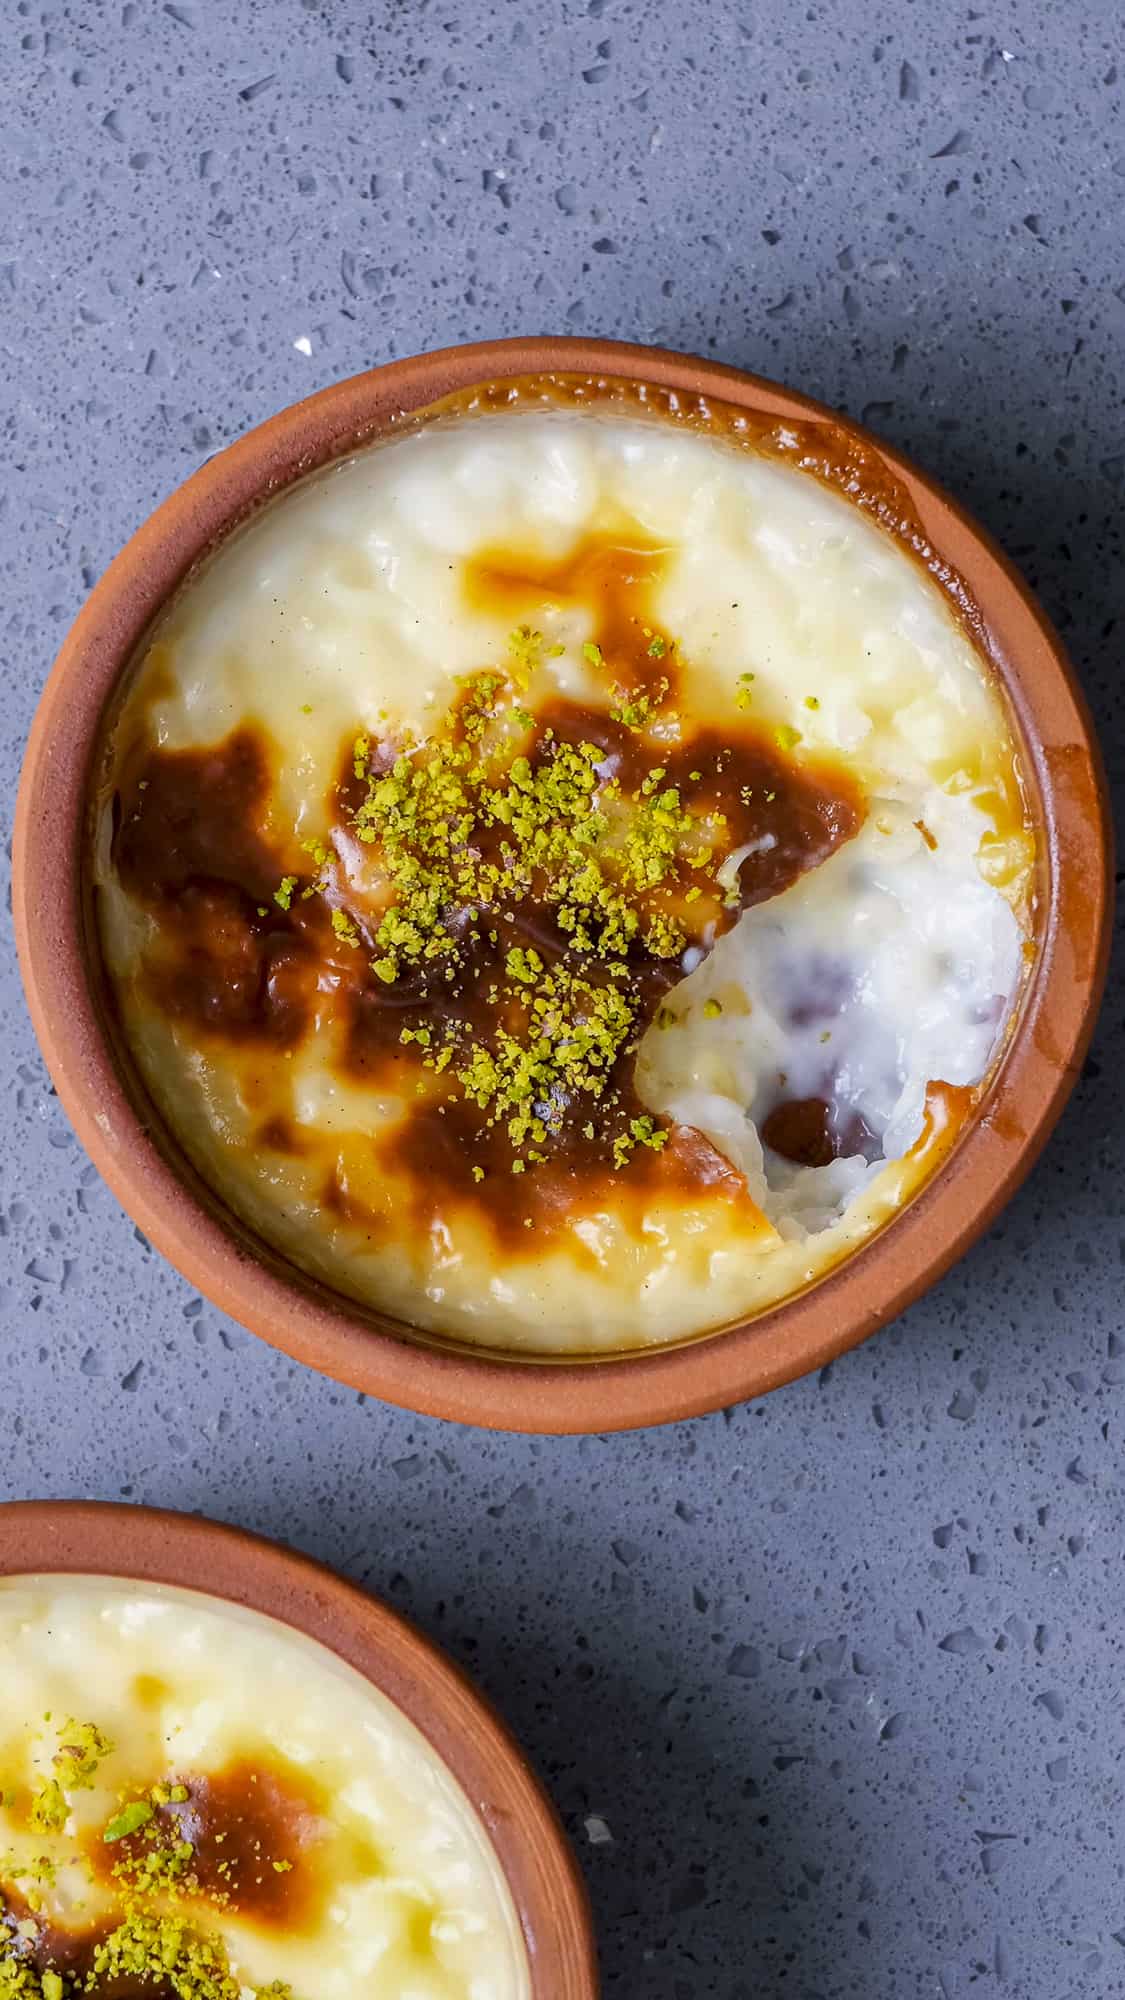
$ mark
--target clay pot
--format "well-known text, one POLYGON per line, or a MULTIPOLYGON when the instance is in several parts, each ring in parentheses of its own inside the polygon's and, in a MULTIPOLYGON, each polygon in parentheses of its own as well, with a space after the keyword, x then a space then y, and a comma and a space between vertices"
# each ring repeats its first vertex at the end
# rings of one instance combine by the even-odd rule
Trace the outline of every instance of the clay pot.
POLYGON ((60 1097, 91 1157, 142 1231, 213 1303, 292 1356, 364 1391, 416 1410, 498 1427, 534 1431, 603 1431, 680 1418, 762 1393, 840 1355, 917 1297, 987 1228, 1043 1147, 1081 1065, 1105 975, 1112 877, 1105 785, 1088 713, 1056 634, 1007 560, 957 505, 896 453, 800 395, 711 362, 603 341, 536 338, 463 347, 394 363, 339 384, 280 414, 204 465, 144 524, 92 593, 64 645, 39 707, 27 754, 15 823, 14 894, 17 937, 31 1014, 60 1097), (221 1207, 164 1131, 112 1033, 90 904, 87 789, 102 710, 146 629, 191 568, 256 507, 306 473, 385 433, 437 399, 490 382, 553 371, 642 384, 731 404, 752 418, 815 424, 838 458, 853 450, 908 507, 935 556, 962 580, 980 612, 982 633, 1008 697, 1032 809, 1043 834, 1035 961, 1016 1026, 996 1075, 936 1176, 884 1231, 813 1287, 746 1323, 673 1346, 607 1358, 550 1361, 484 1353, 416 1335, 302 1276, 221 1207))
POLYGON ((597 2000, 599 1985, 585 1889, 558 1818, 511 1735, 464 1676, 402 1617, 326 1568, 282 1546, 207 1519, 138 1507, 84 1502, 30 1501, 0 1504, 0 1576, 37 1575, 91 1576, 182 1588, 274 1618, 327 1648, 388 1697, 420 1731, 462 1787, 496 1855, 520 1920, 529 1965, 531 2000, 597 2000))

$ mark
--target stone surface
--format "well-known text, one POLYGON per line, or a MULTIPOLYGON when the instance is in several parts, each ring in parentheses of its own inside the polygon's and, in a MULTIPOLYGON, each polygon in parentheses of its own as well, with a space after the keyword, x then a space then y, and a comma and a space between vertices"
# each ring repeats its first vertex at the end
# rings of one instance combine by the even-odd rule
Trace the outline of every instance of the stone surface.
MULTIPOLYGON (((20 999, 3 915, 0 1335, 6 1423, 0 1495, 85 1493, 201 1509, 286 1537, 388 1595, 445 1644, 498 1701, 545 1774, 588 1870, 613 2000, 897 2000, 1007 1992, 1029 2000, 1125 1993, 1122 1575, 1125 1397, 1122 984, 1113 987, 1093 1059, 1050 1151, 998 1227, 932 1296, 850 1359, 757 1405, 646 1436, 554 1442, 480 1436, 359 1402, 226 1325, 150 1251, 86 1164, 49 1090, 20 999)), ((5 841, 22 741, 55 646, 101 568, 154 503, 209 453, 285 402, 372 362, 440 342, 537 329, 602 331, 716 353, 840 403, 914 454, 983 518, 1042 593, 1072 646, 1120 783, 1125 344, 1124 33, 1119 1, 901 5, 551 0, 166 0, 6 1, 2 37, 0 713, 5 841)))

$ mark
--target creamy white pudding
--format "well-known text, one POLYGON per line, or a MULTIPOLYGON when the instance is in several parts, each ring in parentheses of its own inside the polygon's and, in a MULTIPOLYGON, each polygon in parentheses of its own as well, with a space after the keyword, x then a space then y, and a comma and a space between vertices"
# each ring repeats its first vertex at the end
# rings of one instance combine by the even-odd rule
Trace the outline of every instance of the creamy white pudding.
POLYGON ((80 1993, 162 2000, 402 2000, 528 2000, 529 1976, 518 1920, 500 1866, 464 1794, 418 1730, 389 1700, 328 1652, 281 1625, 189 1593, 92 1580, 53 1577, 0 1580, 0 1994, 7 2000, 67 2000, 80 1993))
POLYGON ((790 428, 753 430, 667 401, 657 414, 527 385, 496 408, 424 422, 316 476, 268 507, 191 578, 154 631, 112 720, 94 810, 99 928, 125 1034, 161 1114, 208 1182, 262 1236, 342 1293, 426 1331, 501 1349, 589 1353, 677 1340, 756 1312, 809 1283, 888 1221, 938 1164, 1003 1046, 1028 956, 1035 849, 1004 704, 963 599, 848 461, 847 483, 790 428))

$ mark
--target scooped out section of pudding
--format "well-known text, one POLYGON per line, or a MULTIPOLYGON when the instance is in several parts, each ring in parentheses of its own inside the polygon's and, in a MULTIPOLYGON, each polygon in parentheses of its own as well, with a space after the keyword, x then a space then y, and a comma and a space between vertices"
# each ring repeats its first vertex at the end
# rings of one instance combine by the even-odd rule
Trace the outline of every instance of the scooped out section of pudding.
POLYGON ((321 1648, 273 1622, 184 1593, 66 1577, 0 1582, 0 1993, 15 2000, 67 2000, 84 1993, 124 2000, 351 2000, 360 1991, 374 2000, 527 2000, 531 1985, 518 1919, 497 1860, 461 1789, 411 1722, 376 1690, 321 1648))
POLYGON ((949 598, 913 555, 848 500, 757 442, 592 409, 530 406, 430 424, 317 477, 270 507, 191 580, 154 633, 113 721, 94 816, 100 930, 125 1032, 159 1108, 209 1183, 259 1233, 339 1290, 428 1332, 529 1351, 589 1351, 680 1339, 758 1309, 807 1283, 889 1218, 942 1156, 1002 1043, 1025 965, 1033 847, 1004 710, 985 663, 949 598))
POLYGON ((1023 966, 1023 940, 1007 903, 972 873, 972 855, 956 854, 960 830, 954 816, 937 840, 894 801, 878 802, 854 843, 775 903, 752 909, 669 998, 638 1052, 638 1089, 662 1114, 701 1131, 743 1172, 755 1199, 790 1246, 835 1227, 841 1216, 878 1186, 889 1161, 904 1161, 935 1126, 947 1137, 971 1102, 973 1088, 987 1071, 1023 966))

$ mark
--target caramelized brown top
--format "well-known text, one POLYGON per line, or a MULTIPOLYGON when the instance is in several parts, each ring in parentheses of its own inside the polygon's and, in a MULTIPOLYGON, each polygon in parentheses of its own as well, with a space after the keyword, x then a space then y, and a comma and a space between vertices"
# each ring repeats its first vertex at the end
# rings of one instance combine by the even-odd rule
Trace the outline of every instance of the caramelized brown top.
MULTIPOLYGON (((531 1250, 526 1229, 551 1232, 587 1207, 703 1193, 736 1202, 748 1200, 742 1179, 699 1133, 672 1128, 657 1147, 625 1145, 642 1110, 631 1083, 637 1045, 669 988, 682 976, 682 949, 705 951, 745 908, 777 895, 858 831, 864 808, 848 773, 754 721, 751 695, 721 723, 692 721, 690 672, 648 602, 668 554, 626 526, 614 534, 590 535, 560 563, 524 550, 489 549, 464 568, 465 600, 529 631, 546 605, 582 605, 596 635, 585 652, 602 701, 579 704, 556 696, 527 711, 512 742, 535 780, 570 745, 594 762, 592 808, 609 799, 626 826, 654 792, 675 793, 686 823, 714 845, 705 866, 685 852, 635 898, 643 929, 617 958, 621 973, 576 945, 562 923, 549 873, 498 894, 485 922, 472 910, 445 910, 441 921, 458 936, 457 958, 420 959, 389 982, 375 974, 376 932, 388 905, 365 891, 354 861, 380 857, 357 846, 356 830, 369 784, 393 766, 401 740, 371 741, 357 769, 352 741, 341 746, 339 774, 324 799, 322 873, 270 828, 276 750, 249 721, 209 749, 164 750, 143 730, 118 761, 112 858, 125 889, 159 921, 138 978, 156 1009, 203 1041, 261 1055, 272 1081, 254 1144, 293 1157, 313 1148, 316 1138, 277 1102, 276 1057, 300 1048, 316 1024, 325 1029, 340 1073, 390 1087, 411 1106, 403 1122, 362 1142, 407 1175, 419 1226, 438 1220, 452 1201, 473 1206, 511 1249, 531 1250), (515 1169, 509 1129, 456 1084, 457 1062, 436 1069, 425 1048, 491 1048, 524 1017, 507 969, 512 950, 534 952, 541 967, 626 992, 633 1020, 594 1112, 587 1097, 556 1090, 546 1132, 515 1169), (680 945, 651 950, 643 939, 671 924, 680 945), (734 850, 745 850, 733 878, 718 873, 734 850)), ((341 1151, 334 1151, 321 1188, 324 1205, 377 1235, 383 1225, 341 1151)), ((506 854, 504 826, 471 833, 480 861, 506 854)), ((810 1158, 803 1127, 791 1156, 810 1158)))
POLYGON ((122 766, 115 803, 114 861, 125 887, 162 922, 159 941, 146 958, 144 981, 162 1012, 202 1033, 282 1050, 297 1046, 307 1027, 320 949, 313 934, 320 911, 282 912, 274 898, 284 872, 282 854, 263 832, 271 780, 271 751, 264 733, 244 725, 211 749, 169 752, 138 742, 122 766))
POLYGON ((965 629, 988 658, 992 647, 984 617, 964 579, 932 543, 915 501, 876 443, 826 412, 822 417, 781 418, 716 397, 610 375, 584 375, 561 371, 503 379, 457 392, 420 411, 403 414, 398 420, 400 429, 497 412, 590 409, 701 433, 790 465, 838 493, 873 518, 938 583, 965 629))
MULTIPOLYGON (((0 1963, 9 1957, 37 1973, 56 1972, 81 1990, 92 1973, 96 1951, 114 1927, 112 1918, 77 1930, 52 1923, 39 1914, 33 1914, 30 1904, 15 1887, 0 1882, 0 1963)), ((176 2000, 176 1990, 171 1980, 160 1982, 139 1978, 115 1979, 98 1988, 107 2000, 148 2000, 176 2000)))
POLYGON ((467 604, 514 623, 543 606, 577 604, 594 609, 596 621, 595 639, 615 683, 635 692, 650 692, 666 680, 670 690, 680 679, 673 650, 648 615, 648 592, 664 575, 668 551, 626 524, 621 535, 589 534, 563 559, 545 558, 531 550, 484 550, 464 567, 463 588, 467 604))
POLYGON ((333 1885, 330 1864, 337 1837, 326 1792, 298 1767, 273 1750, 239 1758, 217 1772, 170 1778, 167 1787, 186 1792, 186 1798, 171 1798, 141 1829, 109 1844, 98 1838, 86 1850, 95 1876, 109 1885, 142 1877, 150 1857, 171 1855, 184 1842, 192 1852, 180 1879, 187 1894, 263 1926, 290 1932, 308 1927, 320 1914, 333 1885))
MULTIPOLYGON (((206 1934, 227 1914, 286 1936, 316 1927, 343 1872, 381 1871, 381 1856, 335 1822, 327 1795, 305 1772, 272 1750, 241 1758, 217 1772, 168 1779, 158 1795, 172 1794, 137 1831, 109 1841, 96 1829, 84 1841, 83 1854, 91 1875, 115 1905, 109 1913, 74 1928, 47 1919, 16 1886, 0 1881, 0 1962, 8 1955, 42 1973, 57 1972, 80 1989, 93 1974, 99 2000, 132 2000, 133 1995, 178 1995, 186 1989, 175 1981, 106 1973, 96 1957, 121 1924, 162 1913, 206 1934)), ((139 1786, 128 1797, 148 1803, 155 1795, 151 1786, 139 1786)))

